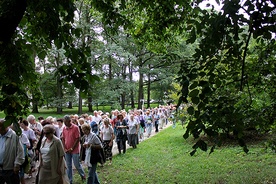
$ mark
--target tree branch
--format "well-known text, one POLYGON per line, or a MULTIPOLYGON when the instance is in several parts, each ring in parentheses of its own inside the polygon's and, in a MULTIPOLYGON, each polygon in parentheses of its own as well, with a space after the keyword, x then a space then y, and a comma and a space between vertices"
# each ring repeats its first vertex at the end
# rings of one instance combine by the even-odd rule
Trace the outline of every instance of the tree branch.
POLYGON ((0 45, 2 41, 3 42, 5 43, 10 41, 24 14, 26 10, 27 4, 26 0, 1 0, 0 5, 1 9, 0 18, 0 27, 1 25, 0 34, 0 45))
POLYGON ((243 57, 242 64, 242 70, 240 82, 240 91, 243 91, 244 73, 245 73, 245 61, 248 48, 250 39, 252 34, 253 28, 254 27, 250 26, 250 29, 248 37, 246 43, 243 57))

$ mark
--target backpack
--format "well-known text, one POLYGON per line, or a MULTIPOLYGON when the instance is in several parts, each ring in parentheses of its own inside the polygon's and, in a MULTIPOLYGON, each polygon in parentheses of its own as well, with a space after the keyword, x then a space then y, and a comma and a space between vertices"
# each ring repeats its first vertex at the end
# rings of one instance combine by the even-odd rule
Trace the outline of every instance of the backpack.
POLYGON ((140 118, 140 125, 143 129, 145 126, 145 121, 143 117, 144 116, 140 116, 139 120, 140 118))
MULTIPOLYGON (((104 149, 103 148, 99 149, 92 149, 92 147, 90 148, 91 150, 90 163, 92 164, 101 163, 99 164, 104 164, 106 161, 106 157, 104 151, 104 149)), ((99 135, 95 135, 100 141, 103 146, 103 143, 99 135)), ((94 140, 94 137, 93 138, 94 140)))

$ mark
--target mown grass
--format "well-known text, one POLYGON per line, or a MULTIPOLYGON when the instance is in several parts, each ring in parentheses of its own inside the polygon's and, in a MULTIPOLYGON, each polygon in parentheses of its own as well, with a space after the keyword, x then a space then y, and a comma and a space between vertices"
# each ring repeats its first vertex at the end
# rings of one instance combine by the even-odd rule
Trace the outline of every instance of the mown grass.
MULTIPOLYGON (((97 170, 101 183, 106 184, 160 184, 196 184, 200 183, 221 184, 226 184, 276 183, 275 171, 276 169, 276 163, 275 154, 270 150, 265 151, 264 146, 262 142, 248 144, 249 154, 243 152, 241 147, 231 145, 218 148, 210 156, 208 152, 198 151, 193 157, 188 154, 192 151, 193 139, 191 138, 187 140, 183 139, 184 130, 180 124, 174 129, 169 127, 151 138, 144 141, 139 144, 137 149, 128 149, 126 155, 117 155, 113 157, 113 164, 110 166, 98 167, 97 170)), ((81 183, 80 177, 75 173, 74 183, 81 183)))
MULTIPOLYGON (((27 115, 32 114, 37 118, 40 116, 46 118, 50 116, 58 118, 60 118, 64 117, 64 115, 78 114, 78 107, 73 107, 72 109, 64 108, 61 114, 57 114, 56 112, 56 108, 43 109, 39 109, 39 113, 31 113, 31 112, 27 115)), ((98 109, 93 109, 96 110, 100 110, 104 112, 111 112, 111 106, 99 106, 98 109)), ((93 112, 89 112, 88 109, 88 107, 83 107, 83 114, 86 113, 90 114, 88 115, 93 115, 93 112)), ((0 118, 4 118, 5 116, 4 111, 0 112, 0 118)), ((25 116, 24 118, 26 118, 25 116)))

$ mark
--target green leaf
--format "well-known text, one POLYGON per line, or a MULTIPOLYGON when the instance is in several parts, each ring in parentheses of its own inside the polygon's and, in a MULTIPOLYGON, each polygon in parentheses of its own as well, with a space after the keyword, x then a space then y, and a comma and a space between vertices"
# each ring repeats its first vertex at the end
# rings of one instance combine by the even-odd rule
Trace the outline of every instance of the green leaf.
POLYGON ((192 28, 191 33, 190 31, 189 40, 188 38, 187 43, 194 43, 196 39, 196 33, 195 28, 192 28))
POLYGON ((191 100, 193 104, 198 104, 200 101, 201 100, 197 97, 192 97, 191 100))
POLYGON ((216 145, 212 146, 210 150, 209 155, 214 152, 215 146, 216 145))
POLYGON ((189 115, 193 115, 194 113, 194 107, 190 106, 187 110, 187 111, 189 115))
POLYGON ((196 149, 191 152, 190 153, 191 157, 192 156, 196 153, 197 150, 196 149))
POLYGON ((185 133, 183 136, 184 139, 187 139, 189 136, 189 131, 187 129, 185 133))
POLYGON ((206 81, 203 80, 199 82, 199 86, 205 87, 203 86, 208 86, 210 84, 206 81))
POLYGON ((22 131, 20 127, 18 122, 14 122, 13 125, 13 129, 16 133, 19 137, 22 133, 22 131))
POLYGON ((220 87, 222 83, 220 79, 216 79, 215 83, 217 88, 219 88, 220 87))
POLYGON ((200 111, 195 111, 195 116, 194 114, 195 118, 199 118, 200 114, 200 111))
POLYGON ((203 140, 199 140, 196 144, 198 144, 198 147, 203 151, 207 151, 207 145, 203 140))
POLYGON ((212 91, 210 87, 208 85, 207 87, 203 88, 202 92, 203 94, 207 94, 211 92, 212 91))
POLYGON ((194 81, 189 87, 190 91, 191 90, 197 87, 198 86, 198 82, 196 81, 194 81))
POLYGON ((205 103, 201 101, 198 105, 198 109, 204 109, 205 105, 205 103))
POLYGON ((59 39, 55 39, 57 40, 54 40, 54 42, 57 48, 60 49, 62 47, 62 43, 59 39))
POLYGON ((202 71, 202 72, 199 73, 200 78, 201 77, 205 77, 206 75, 206 73, 202 71))
POLYGON ((39 53, 38 54, 39 59, 42 59, 43 60, 46 56, 47 53, 44 51, 42 51, 39 53))
POLYGON ((199 93, 199 90, 197 89, 195 89, 193 90, 189 93, 190 98, 191 97, 197 97, 199 93))
POLYGON ((187 75, 189 78, 189 80, 193 80, 197 78, 199 76, 196 74, 191 73, 187 75))

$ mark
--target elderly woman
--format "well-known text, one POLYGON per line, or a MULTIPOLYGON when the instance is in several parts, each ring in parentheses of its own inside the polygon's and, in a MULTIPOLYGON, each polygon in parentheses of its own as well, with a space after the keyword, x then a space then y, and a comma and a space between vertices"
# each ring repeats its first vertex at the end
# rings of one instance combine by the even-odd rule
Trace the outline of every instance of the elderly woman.
POLYGON ((129 129, 129 141, 130 147, 131 145, 134 149, 137 148, 137 140, 139 129, 139 125, 138 121, 134 118, 134 114, 132 114, 131 113, 130 118, 128 122, 128 125, 127 125, 129 129))
POLYGON ((101 142, 97 135, 91 131, 91 129, 90 125, 85 123, 81 127, 84 134, 84 142, 83 147, 86 149, 85 154, 85 159, 84 163, 88 166, 88 177, 87 184, 98 184, 100 183, 96 172, 97 164, 97 162, 93 163, 95 162, 91 163, 90 157, 91 159, 91 151, 95 150, 100 149, 103 147, 101 142))
POLYGON ((121 150, 123 149, 123 153, 126 153, 126 147, 127 133, 126 129, 128 128, 127 125, 127 124, 122 114, 118 114, 115 126, 116 131, 117 135, 116 136, 117 147, 119 152, 119 154, 121 154, 121 150))
POLYGON ((146 110, 146 115, 144 116, 146 128, 147 136, 149 138, 151 134, 152 130, 153 123, 153 119, 152 114, 151 116, 149 109, 147 112, 146 110))
POLYGON ((105 159, 110 161, 109 165, 113 164, 112 163, 112 154, 113 140, 115 136, 114 137, 114 132, 112 126, 110 124, 110 120, 107 118, 105 118, 103 122, 104 125, 103 126, 100 133, 101 139, 103 140, 103 144, 104 152, 106 157, 107 158, 105 159))
MULTIPOLYGON (((64 160, 63 159, 65 153, 64 152, 63 146, 61 140, 57 138, 54 134, 55 133, 55 129, 54 125, 45 125, 43 128, 44 137, 42 141, 40 149, 39 166, 39 178, 38 183, 41 184, 57 184, 61 182, 64 178, 65 172, 64 160)), ((63 183, 67 183, 64 180, 63 183)))

